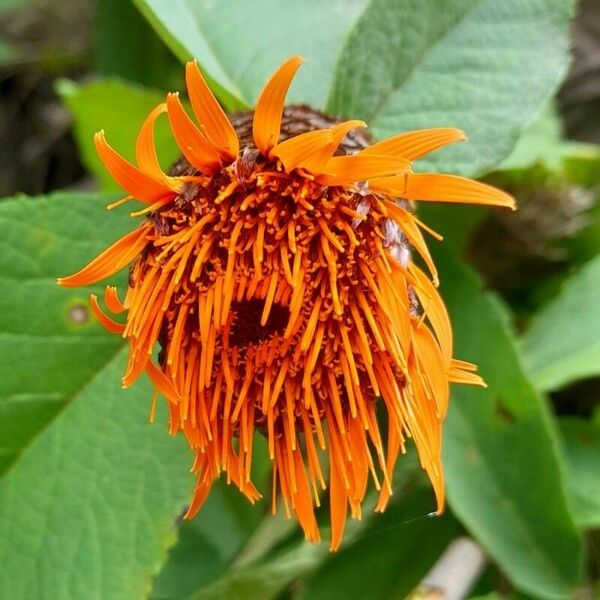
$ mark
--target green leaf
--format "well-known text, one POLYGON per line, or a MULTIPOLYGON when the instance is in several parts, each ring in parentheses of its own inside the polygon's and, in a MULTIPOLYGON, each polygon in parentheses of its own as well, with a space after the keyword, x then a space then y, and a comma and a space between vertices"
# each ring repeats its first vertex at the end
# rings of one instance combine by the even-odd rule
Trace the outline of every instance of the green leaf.
MULTIPOLYGON (((274 520, 270 513, 265 517, 265 513, 270 507, 268 501, 263 500, 255 505, 250 504, 233 485, 227 485, 220 479, 215 484, 198 517, 183 523, 180 529, 178 542, 170 551, 168 560, 155 580, 151 596, 152 600, 170 600, 187 598, 194 592, 207 585, 223 574, 240 552, 262 519, 274 520)), ((268 482, 271 468, 265 438, 258 433, 255 437, 253 460, 253 479, 261 490, 268 489, 268 482)))
POLYGON ((3 200, 0 205, 0 223, 3 233, 0 243, 0 278, 2 289, 0 296, 0 338, 3 350, 2 373, 0 380, 0 475, 9 468, 34 438, 79 392, 101 367, 112 359, 120 346, 118 338, 107 335, 91 316, 87 308, 87 297, 90 291, 100 292, 100 286, 67 291, 56 286, 55 277, 73 273, 131 227, 128 218, 107 217, 104 206, 112 197, 97 195, 62 195, 45 198, 3 200))
POLYGON ((562 417, 559 421, 560 429, 562 434, 563 446, 567 461, 567 480, 574 516, 577 523, 581 528, 600 527, 600 410, 594 419, 588 421, 575 417, 562 417))
POLYGON ((215 582, 189 597, 189 600, 270 600, 275 598, 291 581, 308 573, 314 569, 328 552, 325 543, 315 546, 303 541, 301 545, 274 558, 265 563, 233 570, 215 582))
POLYGON ((566 167, 564 161, 575 162, 583 166, 587 163, 596 167, 599 154, 597 146, 591 144, 567 140, 563 139, 562 124, 559 115, 552 101, 544 107, 536 120, 525 130, 510 154, 495 170, 503 171, 517 169, 529 169, 537 165, 542 165, 552 172, 561 172, 566 167))
POLYGON ((436 519, 424 514, 432 505, 431 489, 418 486, 407 494, 400 493, 400 498, 392 503, 384 513, 373 518, 367 528, 362 531, 352 543, 333 555, 310 576, 298 600, 328 600, 332 598, 359 598, 363 600, 375 600, 406 597, 432 565, 458 530, 456 521, 448 514, 436 519))
POLYGON ((456 338, 456 355, 460 358, 476 362, 489 387, 455 386, 445 431, 444 460, 449 501, 455 513, 516 586, 524 591, 543 598, 570 598, 579 580, 582 555, 582 542, 568 509, 554 435, 545 406, 523 373, 506 312, 495 296, 481 291, 481 282, 447 253, 439 252, 437 258, 441 273, 442 291, 451 312, 456 338))
MULTIPOLYGON (((93 140, 94 133, 102 129, 106 131, 107 141, 128 160, 133 160, 135 155, 135 142, 141 125, 152 109, 165 100, 166 95, 117 80, 103 80, 81 85, 68 81, 59 82, 58 91, 73 116, 75 136, 83 162, 88 170, 99 179, 103 189, 113 191, 120 189, 107 171, 97 155, 93 140)), ((180 154, 170 131, 167 119, 163 117, 157 121, 155 132, 155 143, 158 155, 165 170, 180 154)))
POLYGON ((154 427, 147 423, 152 390, 143 379, 125 393, 120 382, 125 359, 118 337, 104 333, 86 309, 88 289, 68 290, 57 288, 55 277, 73 272, 132 225, 126 210, 107 216, 103 206, 113 198, 99 195, 60 194, 46 198, 19 198, 0 202, 0 222, 3 228, 0 274, 2 281, 0 324, 4 357, 0 382, 0 446, 9 450, 3 467, 8 467, 0 481, 0 597, 15 600, 38 598, 132 599, 145 597, 170 545, 175 541, 176 519, 190 496, 193 480, 187 471, 192 458, 183 439, 168 438, 162 404, 154 427))
POLYGON ((217 481, 198 517, 182 524, 180 529, 178 542, 170 551, 168 560, 155 580, 151 598, 155 600, 171 600, 177 598, 187 598, 195 591, 217 579, 226 569, 247 540, 257 523, 263 515, 266 508, 264 501, 261 505, 252 505, 240 495, 238 490, 226 485, 221 481, 217 481))
POLYGON ((541 107, 560 83, 568 64, 568 25, 573 3, 567 0, 457 0, 372 0, 347 39, 337 69, 334 86, 328 104, 329 112, 367 120, 377 138, 387 137, 404 130, 438 126, 461 127, 469 135, 470 144, 458 144, 443 150, 422 163, 423 167, 472 175, 488 170, 506 156, 523 128, 535 118, 541 107))
POLYGON ((183 79, 179 62, 135 7, 132 0, 103 0, 98 4, 95 31, 95 61, 96 69, 101 75, 119 77, 148 86, 166 90, 172 87, 180 87, 183 79))
POLYGON ((600 294, 600 255, 587 264, 564 283, 561 293, 540 310, 524 335, 522 345, 526 365, 535 384, 544 391, 555 390, 575 380, 600 374, 600 306, 597 301, 600 294))
POLYGON ((133 0, 182 62, 195 56, 214 84, 216 93, 228 109, 251 105, 270 74, 284 60, 294 54, 301 54, 309 61, 290 89, 289 100, 295 102, 306 102, 318 108, 323 107, 332 82, 334 67, 343 38, 363 7, 365 0, 306 0, 299 2, 292 0, 263 0, 259 2, 240 2, 236 0, 221 0, 217 2, 196 2, 192 0, 133 0))
POLYGON ((192 479, 187 471, 190 455, 182 438, 170 439, 166 431, 164 410, 157 415, 159 426, 148 424, 148 409, 152 391, 145 381, 126 393, 121 390, 120 379, 124 366, 123 352, 98 371, 54 422, 34 442, 0 483, 0 562, 0 596, 14 600, 36 598, 132 599, 145 597, 150 588, 152 576, 159 568, 176 536, 175 520, 191 493, 192 479))

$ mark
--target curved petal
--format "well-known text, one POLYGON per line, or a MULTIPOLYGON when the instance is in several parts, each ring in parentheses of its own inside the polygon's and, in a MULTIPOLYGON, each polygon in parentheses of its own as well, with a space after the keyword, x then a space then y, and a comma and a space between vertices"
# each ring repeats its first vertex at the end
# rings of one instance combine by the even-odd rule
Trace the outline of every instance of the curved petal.
MULTIPOLYGON (((361 128, 366 128, 367 124, 361 120, 347 120, 332 126, 330 130, 332 133, 335 144, 337 148, 344 138, 351 130, 361 128)), ((361 154, 365 151, 363 150, 361 154)))
POLYGON ((101 325, 108 331, 114 334, 122 334, 125 329, 125 325, 115 321, 103 312, 98 303, 97 296, 94 294, 90 294, 89 300, 91 308, 101 325))
POLYGON ((205 174, 210 174, 214 172, 220 167, 221 163, 218 151, 193 122, 187 114, 177 94, 168 94, 166 104, 172 131, 176 141, 182 153, 191 164, 205 174))
POLYGON ((424 129, 403 133, 374 144, 365 149, 363 153, 367 154, 374 153, 401 156, 410 160, 415 160, 430 152, 448 144, 458 141, 465 141, 468 139, 462 130, 454 128, 434 128, 430 129, 424 129))
POLYGON ((148 375, 155 388, 166 397, 168 401, 176 404, 180 402, 181 398, 169 380, 159 368, 150 359, 145 366, 146 372, 148 375))
POLYGON ((270 155, 278 158, 283 164, 287 172, 291 172, 295 168, 302 167, 310 170, 308 165, 315 163, 318 158, 326 151, 325 163, 333 152, 333 138, 330 130, 326 129, 322 129, 303 133, 279 143, 270 151, 270 155))
POLYGON ((78 287, 92 284, 108 277, 119 271, 130 263, 143 249, 146 245, 146 226, 142 226, 118 240, 86 266, 75 274, 57 280, 58 284, 64 287, 78 287))
POLYGON ((270 156, 274 156, 279 158, 288 172, 296 168, 302 168, 314 174, 322 173, 327 163, 347 133, 353 129, 366 126, 365 122, 357 120, 350 120, 337 124, 330 128, 314 130, 295 136, 277 144, 270 152, 270 156))
POLYGON ((420 304, 428 319, 439 343, 445 365, 449 368, 452 359, 453 345, 453 338, 450 320, 447 310, 437 290, 424 273, 413 263, 409 263, 409 271, 414 279, 412 283, 420 304))
POLYGON ((515 210, 516 206, 514 198, 509 194, 495 187, 463 177, 445 174, 422 173, 409 173, 400 177, 389 177, 381 178, 371 182, 372 188, 403 198, 419 201, 449 202, 475 204, 503 206, 515 210))
POLYGON ((145 203, 153 203, 169 195, 175 195, 174 191, 162 181, 158 181, 148 174, 134 166, 117 153, 106 141, 104 131, 100 131, 94 135, 95 147, 104 165, 118 183, 128 194, 145 203))
POLYGON ((268 155, 269 150, 276 144, 279 138, 284 102, 287 91, 298 68, 305 60, 297 55, 291 57, 281 65, 269 80, 262 91, 256 105, 253 121, 253 137, 257 147, 264 155, 268 155))
POLYGON ((387 175, 396 175, 408 171, 411 166, 410 161, 399 157, 372 154, 367 156, 361 153, 354 155, 333 157, 327 162, 325 168, 326 174, 319 177, 319 182, 325 185, 347 185, 351 183, 362 181, 368 181, 373 178, 381 178, 387 175))
POLYGON ((239 150, 239 143, 236 131, 208 86, 196 62, 192 60, 186 64, 186 82, 190 99, 194 113, 205 131, 208 138, 223 157, 233 160, 237 157, 239 150))
POLYGON ((158 117, 167 111, 166 103, 160 103, 149 115, 144 122, 137 137, 136 146, 136 159, 140 169, 155 180, 161 182, 175 192, 179 191, 180 185, 176 178, 170 177, 165 174, 161 167, 156 153, 154 135, 154 125, 158 117))
POLYGON ((118 314, 125 311, 126 309, 119 297, 117 289, 115 286, 106 286, 104 293, 104 300, 107 307, 113 314, 118 314))

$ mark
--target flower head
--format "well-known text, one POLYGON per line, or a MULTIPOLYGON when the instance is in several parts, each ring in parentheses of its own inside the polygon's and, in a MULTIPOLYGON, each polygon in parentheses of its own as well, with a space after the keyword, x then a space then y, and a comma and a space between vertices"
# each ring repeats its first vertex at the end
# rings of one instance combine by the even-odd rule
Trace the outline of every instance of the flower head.
POLYGON ((196 514, 221 471, 253 502, 261 496, 251 481, 254 431, 265 434, 273 467, 273 497, 279 489, 289 513, 293 511, 309 540, 320 539, 313 507, 319 504, 320 488, 329 488, 333 549, 340 543, 348 510, 358 518, 369 477, 379 491, 378 511, 384 509, 392 492, 393 467, 407 437, 412 437, 436 493, 438 512, 444 508, 444 488, 440 456, 442 423, 446 412, 450 382, 482 384, 472 365, 452 357, 452 334, 447 312, 436 289, 437 274, 421 230, 434 234, 410 211, 410 200, 465 202, 514 207, 512 197, 487 185, 452 175, 412 173, 411 161, 448 143, 465 139, 458 129, 442 128, 407 132, 370 146, 356 130, 366 127, 360 120, 337 122, 305 109, 283 109, 285 94, 302 59, 293 56, 277 70, 261 92, 254 112, 237 115, 231 122, 212 94, 195 63, 188 63, 185 76, 196 123, 188 116, 177 94, 171 94, 144 122, 136 144, 137 167, 129 163, 108 145, 102 131, 95 136, 96 147, 105 166, 128 194, 122 201, 134 199, 147 205, 133 216, 145 215, 138 228, 120 239, 79 272, 58 281, 65 286, 84 286, 103 279, 131 264, 127 293, 122 301, 114 287, 107 287, 104 300, 109 311, 126 317, 120 322, 104 314, 93 295, 90 304, 104 327, 128 340, 130 351, 123 383, 128 387, 145 371, 170 407, 171 433, 183 432, 195 454, 196 490, 186 516, 196 514), (185 160, 168 174, 163 173, 154 150, 153 125, 164 112, 185 160), (378 405, 387 412, 387 432, 379 428, 378 405), (300 113, 313 116, 328 126, 314 129, 313 119, 294 118, 300 113), (420 255, 430 274, 414 264, 412 251, 420 255), (325 451, 330 459, 327 477, 322 466, 325 451), (151 356, 157 345, 161 349, 156 363, 151 356))

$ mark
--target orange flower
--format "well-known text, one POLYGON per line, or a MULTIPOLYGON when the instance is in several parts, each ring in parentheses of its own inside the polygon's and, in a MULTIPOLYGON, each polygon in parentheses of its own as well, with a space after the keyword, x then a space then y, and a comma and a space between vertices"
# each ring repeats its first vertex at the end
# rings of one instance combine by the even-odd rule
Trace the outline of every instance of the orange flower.
POLYGON ((195 63, 186 65, 187 87, 198 125, 189 117, 175 93, 148 115, 136 144, 137 167, 126 161, 106 143, 103 131, 94 137, 99 156, 129 196, 147 205, 133 216, 146 215, 138 228, 116 242, 77 274, 58 280, 62 286, 84 286, 106 278, 132 263, 125 300, 121 301, 115 287, 106 287, 105 304, 112 313, 125 313, 123 324, 103 313, 94 295, 90 303, 103 327, 129 340, 130 353, 123 383, 129 387, 144 370, 169 403, 172 434, 182 430, 195 454, 196 491, 186 516, 192 517, 199 509, 221 471, 253 502, 261 496, 251 481, 254 430, 265 434, 273 467, 273 498, 280 489, 289 515, 293 510, 309 541, 320 540, 314 512, 322 488, 329 487, 333 550, 340 545, 348 509, 358 518, 369 477, 379 491, 377 510, 384 510, 392 491, 393 467, 407 437, 412 437, 435 490, 439 513, 445 504, 440 456, 442 423, 446 412, 450 381, 483 385, 472 364, 452 358, 452 334, 447 312, 436 288, 438 278, 421 230, 434 234, 415 217, 406 201, 447 201, 515 207, 513 199, 504 192, 475 181, 450 175, 412 173, 412 161, 446 144, 466 138, 460 130, 447 128, 414 131, 348 153, 351 132, 366 125, 355 119, 280 139, 285 94, 302 59, 293 56, 276 71, 261 93, 252 120, 252 135, 238 133, 212 94, 195 63), (189 165, 170 177, 161 170, 154 148, 153 129, 156 119, 166 112, 175 138, 189 165), (382 434, 377 417, 377 402, 387 413, 387 431, 382 434), (412 261, 411 248, 422 257, 430 277, 412 261), (323 453, 328 452, 329 476, 322 471, 323 453), (157 365, 150 356, 158 343, 161 349, 157 365))

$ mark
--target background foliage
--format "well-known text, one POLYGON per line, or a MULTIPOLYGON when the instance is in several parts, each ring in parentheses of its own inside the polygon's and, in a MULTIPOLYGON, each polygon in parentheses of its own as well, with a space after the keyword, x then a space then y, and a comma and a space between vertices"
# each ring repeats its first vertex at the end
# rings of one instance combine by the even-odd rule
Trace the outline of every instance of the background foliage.
MULTIPOLYGON (((268 599, 399 598, 407 597, 453 538, 468 533, 485 549, 490 561, 473 594, 560 599, 599 592, 598 529, 600 525, 600 303, 600 152, 595 145, 563 140, 561 119, 551 102, 569 67, 569 23, 575 8, 570 0, 365 0, 293 1, 108 0, 59 4, 6 0, 0 3, 0 64, 7 101, 2 100, 4 147, 17 148, 2 159, 4 195, 78 187, 37 197, 16 196, 0 201, 0 340, 0 597, 14 600, 36 598, 268 599), (118 150, 130 157, 139 124, 167 90, 182 89, 182 62, 195 56, 227 109, 250 107, 269 72, 293 52, 309 59, 291 90, 290 99, 349 117, 367 119, 376 138, 408 129, 446 125, 463 127, 471 143, 435 153, 421 168, 480 176, 515 193, 522 211, 509 216, 466 207, 427 206, 422 218, 446 237, 434 250, 456 335, 457 356, 479 363, 488 389, 455 388, 445 430, 444 453, 450 508, 442 518, 428 518, 434 502, 411 451, 400 463, 394 500, 387 512, 352 524, 339 554, 305 544, 292 522, 271 516, 265 502, 252 507, 222 483, 195 520, 183 523, 179 519, 194 483, 184 467, 192 460, 182 440, 167 437, 164 414, 148 424, 149 384, 124 392, 117 385, 124 355, 118 340, 103 331, 86 309, 87 290, 57 289, 54 278, 73 271, 131 227, 127 209, 103 212, 115 189, 94 153, 91 134, 102 127, 118 150), (22 94, 29 76, 36 93, 22 94), (16 109, 9 99, 22 98, 16 109)), ((178 154, 165 126, 157 132, 158 151, 166 167, 178 154)), ((257 478, 268 481, 268 465, 263 453, 257 478)))

